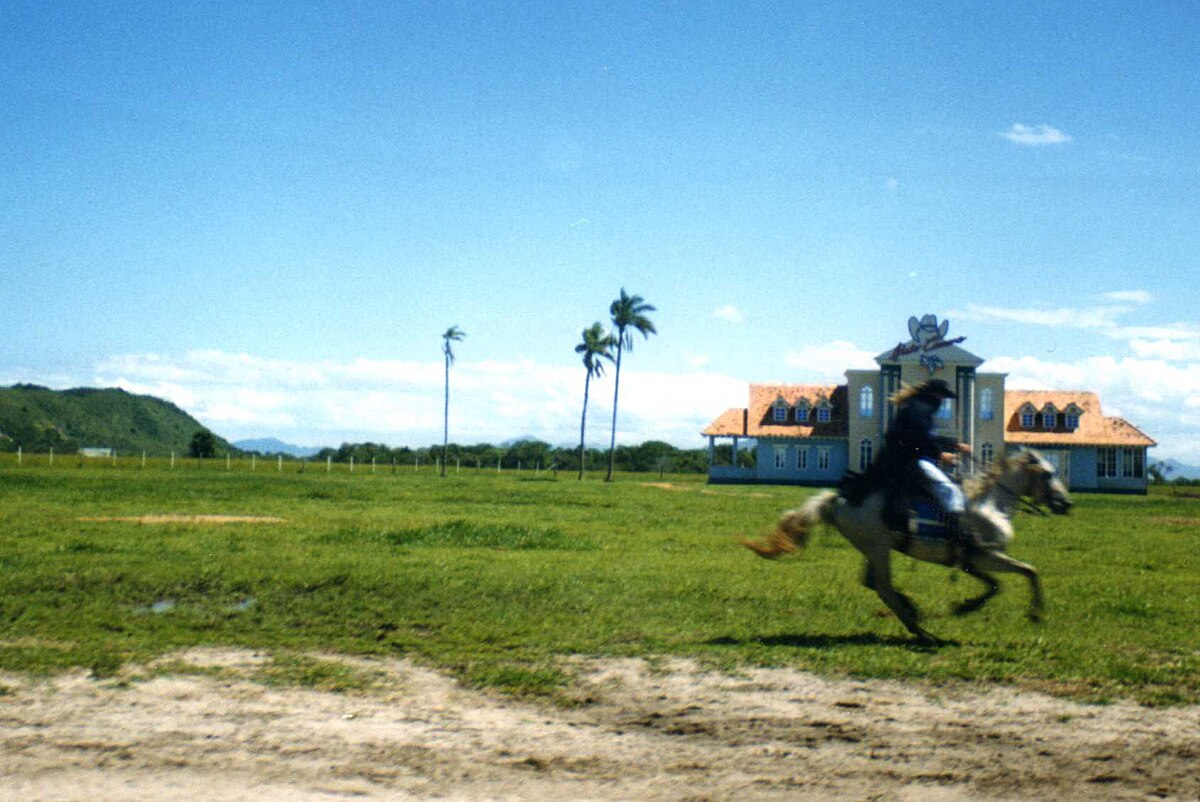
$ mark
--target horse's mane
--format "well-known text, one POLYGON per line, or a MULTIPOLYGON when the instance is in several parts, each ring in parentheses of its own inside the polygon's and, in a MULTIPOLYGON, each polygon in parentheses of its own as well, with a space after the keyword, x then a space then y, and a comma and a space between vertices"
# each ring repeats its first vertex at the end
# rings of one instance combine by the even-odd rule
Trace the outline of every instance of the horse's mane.
POLYGON ((992 463, 981 476, 967 478, 963 480, 963 489, 968 498, 975 499, 981 498, 991 490, 1008 471, 1012 467, 1021 459, 1021 455, 1010 455, 992 463))

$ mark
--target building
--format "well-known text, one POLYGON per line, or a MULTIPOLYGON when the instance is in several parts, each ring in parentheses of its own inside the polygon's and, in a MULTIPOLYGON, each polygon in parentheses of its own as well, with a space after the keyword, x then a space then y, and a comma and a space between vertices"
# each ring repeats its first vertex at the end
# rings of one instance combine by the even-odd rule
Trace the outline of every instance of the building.
POLYGON ((956 391, 958 399, 948 399, 939 411, 939 431, 969 444, 979 466, 987 466, 1016 446, 1034 447, 1055 464, 1070 490, 1145 493, 1147 485, 1147 450, 1157 443, 1124 418, 1104 416, 1098 395, 1089 391, 1042 391, 1005 389, 1005 374, 979 371, 983 361, 960 346, 966 337, 947 338, 950 323, 929 315, 909 320, 909 339, 876 356, 877 370, 846 370, 846 383, 835 385, 751 384, 748 407, 727 410, 702 431, 709 441, 709 481, 715 483, 754 483, 820 485, 835 485, 846 470, 863 471, 878 452, 896 409, 888 400, 903 386, 941 377, 956 391), (753 466, 740 465, 739 450, 747 440, 753 441, 755 457, 753 466), (731 458, 718 465, 718 440, 732 442, 731 458))

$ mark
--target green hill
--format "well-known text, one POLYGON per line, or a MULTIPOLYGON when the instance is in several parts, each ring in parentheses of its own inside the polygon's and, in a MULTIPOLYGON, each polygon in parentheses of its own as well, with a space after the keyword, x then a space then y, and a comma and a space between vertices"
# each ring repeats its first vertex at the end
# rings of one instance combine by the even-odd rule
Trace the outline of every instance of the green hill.
MULTIPOLYGON (((174 404, 152 396, 134 395, 119 389, 98 389, 84 388, 56 391, 34 385, 18 385, 0 389, 0 451, 16 451, 18 447, 27 453, 47 453, 52 447, 56 453, 73 453, 84 447, 114 448, 119 453, 139 453, 144 451, 152 455, 187 454, 194 434, 206 428, 174 404)), ((231 446, 218 436, 216 443, 218 453, 225 453, 231 446)))

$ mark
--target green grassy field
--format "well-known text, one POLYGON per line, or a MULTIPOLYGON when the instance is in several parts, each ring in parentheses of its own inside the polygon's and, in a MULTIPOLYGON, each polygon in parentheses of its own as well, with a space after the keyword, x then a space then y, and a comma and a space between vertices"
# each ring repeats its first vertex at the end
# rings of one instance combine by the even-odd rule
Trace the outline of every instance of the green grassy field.
POLYGON ((737 535, 764 535, 783 509, 799 504, 812 490, 777 487, 710 487, 696 476, 622 476, 613 484, 563 475, 464 471, 442 479, 429 472, 286 470, 167 469, 164 464, 17 465, 10 459, 0 464, 0 669, 43 672, 83 666, 104 677, 124 665, 198 645, 235 645, 277 653, 281 674, 336 688, 339 682, 306 656, 321 651, 363 655, 406 655, 449 670, 468 681, 514 692, 569 696, 569 655, 688 656, 725 668, 747 665, 788 666, 832 674, 910 679, 999 681, 1094 700, 1126 697, 1153 704, 1196 703, 1200 692, 1200 499, 1156 494, 1145 497, 1082 495, 1068 518, 1021 515, 1013 554, 1041 569, 1049 607, 1042 625, 1026 620, 1027 586, 1019 577, 1000 577, 1005 591, 980 612, 961 619, 948 614, 954 602, 979 591, 974 580, 897 556, 896 581, 922 609, 928 629, 957 643, 939 648, 918 648, 872 593, 859 585, 860 558, 835 532, 825 532, 803 553, 779 562, 762 561, 736 544, 737 535), (278 516, 284 523, 147 523, 88 519, 151 514, 278 516))

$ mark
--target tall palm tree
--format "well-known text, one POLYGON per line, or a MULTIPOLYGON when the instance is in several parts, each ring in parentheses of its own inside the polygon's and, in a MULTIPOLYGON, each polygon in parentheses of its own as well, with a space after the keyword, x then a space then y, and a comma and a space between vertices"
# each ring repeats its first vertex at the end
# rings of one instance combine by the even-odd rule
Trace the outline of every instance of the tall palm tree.
POLYGON ((611 437, 607 472, 605 481, 611 481, 614 467, 617 412, 622 355, 625 349, 633 350, 633 332, 637 331, 646 339, 652 334, 656 334, 656 328, 646 313, 656 311, 655 307, 646 303, 642 297, 637 295, 630 295, 622 288, 618 299, 614 300, 610 306, 610 313, 616 332, 617 350, 611 437))
POLYGON ((616 344, 616 339, 610 332, 605 331, 601 323, 598 321, 582 331, 582 340, 575 348, 575 352, 582 355, 582 361, 586 371, 585 384, 581 422, 579 479, 583 480, 586 455, 585 441, 586 418, 591 378, 602 376, 604 369, 603 360, 613 361, 612 347, 616 344))
POLYGON ((448 439, 448 422, 450 387, 449 381, 450 373, 450 368, 454 361, 454 356, 451 343, 462 340, 466 335, 457 325, 453 325, 442 334, 445 371, 444 416, 444 432, 441 471, 441 476, 445 477, 447 473, 448 439))

